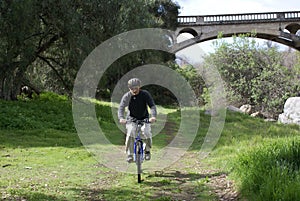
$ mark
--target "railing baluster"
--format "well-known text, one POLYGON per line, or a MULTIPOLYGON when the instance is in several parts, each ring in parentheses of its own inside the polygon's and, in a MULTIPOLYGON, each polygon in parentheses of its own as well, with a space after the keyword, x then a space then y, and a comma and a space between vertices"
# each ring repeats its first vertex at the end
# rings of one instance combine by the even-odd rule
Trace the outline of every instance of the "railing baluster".
POLYGON ((214 15, 192 16, 179 16, 177 20, 179 24, 183 24, 187 25, 192 24, 197 24, 228 23, 238 23, 242 21, 245 22, 260 21, 273 20, 271 21, 283 20, 281 21, 293 19, 300 18, 300 11, 295 11, 293 12, 285 12, 263 13, 255 13, 237 14, 229 15, 231 14, 223 15, 214 15))

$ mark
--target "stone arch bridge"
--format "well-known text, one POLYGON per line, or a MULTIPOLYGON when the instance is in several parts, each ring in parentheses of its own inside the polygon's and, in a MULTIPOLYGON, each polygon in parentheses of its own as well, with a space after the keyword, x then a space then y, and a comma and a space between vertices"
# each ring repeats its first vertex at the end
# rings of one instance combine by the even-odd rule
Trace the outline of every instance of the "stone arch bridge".
POLYGON ((179 51, 194 44, 214 39, 217 39, 218 35, 222 32, 223 37, 230 37, 234 35, 249 33, 256 33, 256 37, 259 38, 277 42, 288 46, 300 51, 300 11, 295 11, 291 12, 278 12, 256 13, 233 14, 219 15, 184 16, 178 16, 178 26, 173 37, 174 44, 173 48, 173 52, 179 51), (176 39, 179 35, 184 33, 188 33, 193 35, 194 37, 179 43, 178 44, 176 39))

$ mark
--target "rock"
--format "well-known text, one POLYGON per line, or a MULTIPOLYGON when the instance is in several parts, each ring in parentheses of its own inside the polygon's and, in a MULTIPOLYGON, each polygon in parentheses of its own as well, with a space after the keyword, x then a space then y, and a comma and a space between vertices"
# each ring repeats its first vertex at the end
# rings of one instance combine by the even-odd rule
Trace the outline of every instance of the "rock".
POLYGON ((247 114, 251 114, 252 110, 252 106, 248 104, 244 105, 243 105, 239 108, 243 113, 247 114))
POLYGON ((257 112, 253 113, 249 116, 254 117, 264 118, 264 115, 260 112, 257 112))
POLYGON ((288 98, 284 105, 284 109, 282 114, 279 115, 278 120, 280 123, 289 124, 296 124, 300 125, 300 97, 290 97, 292 98, 288 98))
POLYGON ((263 121, 267 122, 276 122, 277 120, 270 118, 268 118, 263 121))
POLYGON ((238 108, 234 106, 230 105, 226 108, 229 110, 234 112, 238 112, 242 113, 242 111, 238 108))
POLYGON ((208 108, 205 112, 206 115, 214 116, 218 116, 218 112, 214 110, 209 110, 208 108))

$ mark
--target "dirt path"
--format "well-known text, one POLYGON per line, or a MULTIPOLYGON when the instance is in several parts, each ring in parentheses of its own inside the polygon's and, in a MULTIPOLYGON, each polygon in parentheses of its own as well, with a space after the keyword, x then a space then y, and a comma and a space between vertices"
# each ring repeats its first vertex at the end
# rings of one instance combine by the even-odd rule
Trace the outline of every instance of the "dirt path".
MULTIPOLYGON (((168 169, 163 173, 166 174, 173 171, 170 169, 180 170, 180 173, 178 170, 177 173, 178 177, 174 177, 186 181, 182 181, 182 183, 188 183, 194 180, 198 179, 203 179, 206 181, 204 185, 209 189, 210 194, 214 196, 216 200, 223 201, 234 201, 241 200, 239 194, 236 190, 233 181, 229 180, 227 174, 218 170, 210 169, 201 165, 202 164, 194 159, 197 158, 194 153, 187 153, 184 157, 183 161, 179 161, 175 163, 168 169), (187 173, 193 170, 193 173, 187 173), (191 165, 184 165, 189 164, 191 165), (180 177, 181 174, 181 179, 180 177)), ((184 200, 196 200, 192 193, 188 193, 184 200)))
MULTIPOLYGON (((196 160, 195 159, 197 158, 194 154, 190 153, 186 153, 185 157, 185 160, 177 162, 170 167, 172 169, 176 169, 179 175, 179 171, 184 171, 184 169, 188 169, 194 169, 195 172, 203 178, 207 178, 207 185, 212 191, 211 193, 216 195, 217 200, 224 201, 233 201, 240 200, 238 192, 235 189, 233 181, 230 181, 227 176, 226 173, 219 172, 218 170, 214 170, 201 167, 203 166, 196 160), (189 167, 185 164, 191 164, 192 167, 189 167), (186 167, 183 169, 184 168, 181 167, 186 167)), ((167 140, 172 140, 174 133, 176 133, 176 125, 171 122, 166 122, 166 124, 164 130, 168 137, 169 136, 167 140)), ((186 195, 187 197, 183 200, 191 200, 193 199, 192 194, 188 194, 186 195)), ((189 174, 184 173, 183 172, 183 175, 187 175, 189 174)), ((168 172, 168 170, 165 171, 168 172)))
MULTIPOLYGON (((199 162, 195 160, 195 153, 188 153, 184 157, 167 168, 162 171, 158 171, 144 174, 143 186, 152 190, 152 195, 151 200, 160 200, 161 197, 166 197, 170 198, 170 201, 204 201, 208 200, 221 201, 236 201, 241 200, 237 191, 235 190, 233 182, 229 180, 228 176, 223 172, 205 167, 199 162)), ((84 197, 91 201, 109 201, 100 195, 102 195, 106 192, 117 186, 121 187, 116 193, 122 192, 122 184, 117 184, 119 181, 114 179, 119 173, 112 170, 105 171, 98 174, 105 174, 107 178, 91 184, 88 189, 91 189, 87 192, 84 192, 84 197)), ((125 174, 120 176, 124 178, 125 174)))
MULTIPOLYGON (((202 164, 197 159, 197 153, 193 152, 187 152, 184 157, 177 161, 169 167, 161 171, 153 172, 145 174, 145 180, 143 181, 143 185, 147 186, 153 193, 151 200, 161 200, 160 197, 168 197, 173 201, 199 201, 213 200, 218 201, 234 201, 241 200, 238 193, 235 189, 233 182, 229 180, 227 174, 218 170, 212 169, 202 164)), ((110 189, 114 184, 114 177, 119 173, 112 171, 104 172, 108 176, 108 180, 103 180, 93 184, 89 187, 90 191, 84 193, 88 200, 105 201, 105 197, 98 196, 110 190, 110 189)), ((169 136, 166 140, 172 140, 172 135, 176 129, 176 126, 171 123, 167 123, 164 132, 169 136)), ((120 191, 116 191, 117 194, 120 191)))
POLYGON ((234 201, 239 200, 239 195, 237 191, 235 190, 233 182, 229 180, 226 174, 222 174, 220 175, 211 177, 209 182, 208 184, 213 190, 215 194, 216 194, 220 201, 234 201))

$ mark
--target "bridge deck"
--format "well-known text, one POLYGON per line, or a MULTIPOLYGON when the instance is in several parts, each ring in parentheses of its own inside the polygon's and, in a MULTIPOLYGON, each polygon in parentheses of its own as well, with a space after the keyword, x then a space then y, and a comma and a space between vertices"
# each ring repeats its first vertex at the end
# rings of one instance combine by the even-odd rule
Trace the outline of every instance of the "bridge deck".
POLYGON ((300 51, 300 11, 290 11, 286 12, 277 12, 255 13, 232 14, 216 15, 185 16, 179 16, 177 29, 175 33, 175 37, 182 33, 189 33, 195 37, 182 42, 176 45, 175 51, 178 51, 199 42, 216 39, 221 31, 224 37, 229 37, 233 35, 244 33, 252 33, 253 31, 256 33, 256 37, 281 43, 296 49, 300 51))
POLYGON ((186 26, 195 25, 219 24, 224 24, 245 23, 267 22, 274 21, 274 22, 279 21, 283 22, 286 21, 294 21, 292 20, 299 21, 300 19, 300 11, 292 11, 288 12, 277 12, 259 13, 255 13, 235 14, 213 15, 188 16, 179 16, 178 19, 179 26, 183 26, 188 25, 186 26))

